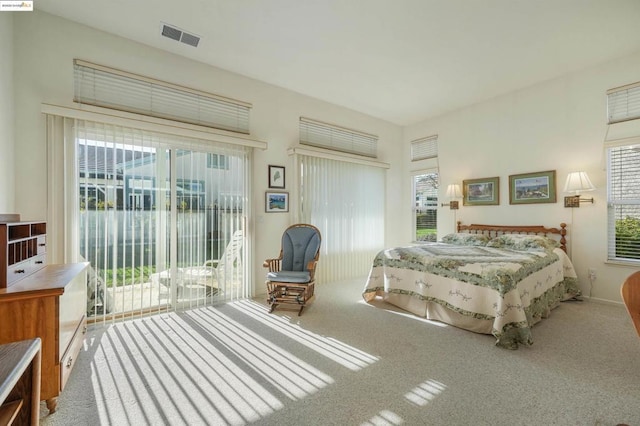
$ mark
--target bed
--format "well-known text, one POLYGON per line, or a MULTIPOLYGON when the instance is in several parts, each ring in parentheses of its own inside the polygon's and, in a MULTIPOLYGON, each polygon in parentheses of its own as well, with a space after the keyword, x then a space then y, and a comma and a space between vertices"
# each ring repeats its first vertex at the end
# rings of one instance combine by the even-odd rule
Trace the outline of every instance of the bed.
POLYGON ((419 244, 382 250, 375 257, 362 295, 365 301, 371 302, 378 298, 421 317, 442 322, 471 331, 495 336, 497 346, 515 350, 521 345, 531 345, 533 341, 531 328, 562 302, 578 297, 580 293, 574 268, 566 252, 566 223, 557 228, 537 226, 464 225, 458 221, 457 232, 444 237, 441 242, 419 244))

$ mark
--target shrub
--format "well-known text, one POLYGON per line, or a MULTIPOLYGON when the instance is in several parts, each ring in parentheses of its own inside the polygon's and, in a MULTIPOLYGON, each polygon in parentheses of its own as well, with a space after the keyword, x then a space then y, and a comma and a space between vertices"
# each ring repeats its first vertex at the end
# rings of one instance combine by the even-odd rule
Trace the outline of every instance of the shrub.
POLYGON ((628 216, 624 219, 620 219, 616 221, 616 257, 635 259, 640 259, 640 218, 636 218, 628 216))

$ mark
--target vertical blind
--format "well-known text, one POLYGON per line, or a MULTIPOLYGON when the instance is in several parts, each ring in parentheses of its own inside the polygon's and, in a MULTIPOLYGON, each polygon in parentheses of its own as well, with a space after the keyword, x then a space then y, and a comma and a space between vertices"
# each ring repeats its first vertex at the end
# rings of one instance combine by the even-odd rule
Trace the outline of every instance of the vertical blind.
POLYGON ((118 70, 78 60, 74 60, 74 76, 75 84, 74 101, 81 103, 109 108, 210 127, 248 134, 250 129, 249 116, 251 105, 247 103, 144 77, 118 70))
POLYGON ((315 225, 320 229, 322 236, 321 256, 318 265, 318 281, 333 281, 366 275, 376 253, 384 247, 385 170, 377 167, 305 155, 300 155, 300 193, 299 216, 302 221, 315 225))
POLYGON ((640 262, 640 145, 608 147, 608 260, 627 260, 640 262))
POLYGON ((608 123, 610 124, 638 118, 640 118, 640 82, 607 91, 607 105, 608 123))
POLYGON ((319 147, 354 154, 375 158, 377 157, 377 136, 354 130, 318 121, 303 117, 300 117, 299 130, 301 144, 319 147))
POLYGON ((52 136, 51 150, 60 149, 64 145, 74 147, 73 153, 65 154, 64 169, 76 178, 65 182, 65 231, 67 244, 77 248, 65 261, 78 261, 78 254, 90 263, 87 308, 88 315, 103 321, 183 307, 195 307, 219 301, 237 300, 249 296, 248 251, 245 244, 236 245, 237 251, 224 267, 215 268, 217 259, 228 259, 224 256, 234 236, 245 231, 245 216, 248 209, 248 193, 250 148, 201 140, 86 120, 49 116, 48 124, 63 119, 72 123, 72 131, 52 136))
POLYGON ((438 139, 438 135, 431 136, 412 141, 411 144, 411 160, 416 161, 425 159, 434 158, 438 156, 438 144, 437 146, 438 139))

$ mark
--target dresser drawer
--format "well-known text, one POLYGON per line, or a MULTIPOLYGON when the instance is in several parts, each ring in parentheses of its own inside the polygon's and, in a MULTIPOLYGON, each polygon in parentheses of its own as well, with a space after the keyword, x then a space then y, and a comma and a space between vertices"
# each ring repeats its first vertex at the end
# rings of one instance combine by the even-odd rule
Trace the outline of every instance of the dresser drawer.
POLYGON ((76 362, 83 345, 84 339, 87 329, 85 316, 83 316, 71 341, 60 361, 60 392, 64 389, 65 385, 76 362))
POLYGON ((37 254, 40 255, 46 253, 46 236, 42 235, 44 236, 38 236, 37 239, 37 254))
POLYGON ((29 275, 35 271, 34 266, 30 260, 24 260, 26 261, 19 262, 12 265, 8 266, 7 271, 7 286, 9 286, 13 283, 18 281, 24 278, 29 275))
POLYGON ((32 271, 33 272, 44 267, 46 264, 46 254, 40 254, 40 255, 30 258, 29 261, 31 263, 32 271))
POLYGON ((7 271, 7 285, 9 286, 14 283, 26 277, 43 268, 46 264, 46 254, 41 254, 43 255, 36 256, 15 264, 8 266, 7 271))

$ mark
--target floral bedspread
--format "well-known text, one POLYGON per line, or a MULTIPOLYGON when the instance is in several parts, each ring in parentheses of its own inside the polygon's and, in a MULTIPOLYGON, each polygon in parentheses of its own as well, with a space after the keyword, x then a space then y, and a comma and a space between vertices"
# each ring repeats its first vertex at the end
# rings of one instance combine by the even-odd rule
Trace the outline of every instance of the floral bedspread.
POLYGON ((492 333, 496 338, 496 345, 515 350, 519 344, 532 344, 531 328, 540 318, 544 318, 561 301, 580 295, 575 271, 568 256, 560 249, 537 251, 522 251, 480 246, 464 246, 441 243, 427 244, 383 250, 375 257, 362 296, 367 302, 389 293, 403 294, 422 300, 435 302, 465 316, 493 321, 492 333))

